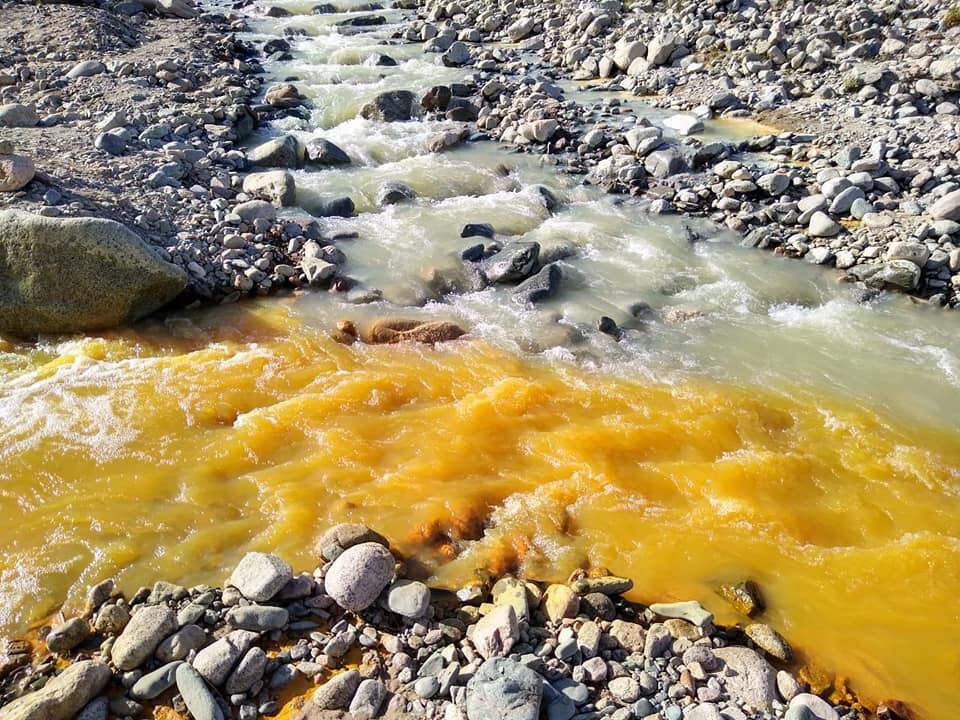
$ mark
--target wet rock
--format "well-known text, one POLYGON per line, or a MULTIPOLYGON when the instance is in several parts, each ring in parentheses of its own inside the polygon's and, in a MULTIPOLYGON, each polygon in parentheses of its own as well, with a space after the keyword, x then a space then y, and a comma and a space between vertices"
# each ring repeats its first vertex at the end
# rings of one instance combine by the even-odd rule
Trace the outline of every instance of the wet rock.
POLYGON ((383 318, 373 322, 364 337, 365 342, 373 344, 390 344, 404 342, 417 342, 431 344, 454 340, 464 335, 466 331, 454 322, 441 320, 435 321, 426 321, 398 318, 383 318))
POLYGON ((0 710, 0 720, 70 720, 96 696, 104 689, 111 676, 110 669, 105 663, 91 660, 83 660, 69 666, 48 682, 41 689, 23 696, 11 702, 0 710))
POLYGON ((461 238, 477 237, 484 237, 490 239, 495 238, 495 231, 492 225, 488 223, 469 223, 463 226, 460 235, 461 238))
POLYGON ((36 170, 33 160, 27 156, 11 154, 0 154, 0 192, 16 192, 27 186, 33 180, 36 170))
POLYGON ((429 610, 431 595, 429 588, 421 582, 409 580, 398 580, 389 587, 387 594, 387 606, 393 612, 408 618, 419 618, 425 616, 429 610))
POLYGON ((405 90, 398 90, 382 93, 376 96, 373 101, 363 106, 360 112, 361 116, 366 119, 386 122, 407 121, 412 119, 415 98, 412 92, 405 90))
POLYGON ((758 586, 750 580, 730 585, 720 585, 719 594, 745 616, 750 617, 757 615, 763 612, 765 608, 765 604, 758 586))
POLYGON ((714 655, 725 663, 724 677, 725 687, 733 699, 757 709, 769 709, 775 697, 775 683, 776 673, 769 663, 754 651, 743 647, 726 647, 714 649, 714 655))
POLYGON ((628 578, 613 576, 599 576, 597 577, 585 577, 576 579, 571 582, 571 588, 576 592, 582 595, 597 592, 607 595, 618 595, 627 592, 633 588, 633 581, 628 578))
POLYGON ((299 91, 295 85, 288 83, 283 83, 269 87, 265 94, 265 101, 271 106, 283 108, 290 108, 295 107, 303 103, 303 99, 299 91))
POLYGON ((194 720, 223 720, 223 715, 215 698, 198 672, 188 664, 184 663, 178 666, 176 670, 176 684, 186 706, 194 720))
POLYGON ((160 643, 177 628, 175 613, 165 605, 143 607, 133 614, 132 618, 114 644, 111 653, 112 662, 120 670, 131 670, 139 666, 152 655, 160 643))
POLYGON ((355 670, 348 670, 333 677, 315 691, 311 702, 320 710, 336 710, 348 708, 361 682, 360 673, 355 670))
POLYGON ((677 114, 666 118, 663 122, 664 126, 673 130, 680 135, 685 136, 704 131, 704 125, 700 119, 692 115, 686 114, 677 114))
POLYGON ((222 685, 232 670, 259 636, 254 632, 243 630, 235 630, 200 651, 193 660, 193 666, 196 671, 215 687, 222 685))
POLYGON ((228 695, 248 692, 263 676, 268 660, 266 653, 260 647, 252 647, 245 653, 235 669, 227 679, 224 688, 228 695))
POLYGON ((90 626, 86 619, 78 617, 71 619, 52 629, 46 639, 47 648, 52 652, 61 654, 70 651, 85 640, 90 634, 90 626))
MULTIPOLYGON (((355 211, 355 206, 353 200, 349 197, 340 197, 333 199, 310 203, 308 209, 310 213, 318 217, 350 217, 354 215, 355 211)), ((301 205, 305 204, 301 201, 301 205)))
POLYGON ((232 627, 259 632, 264 632, 282 629, 287 623, 289 619, 289 613, 285 608, 259 605, 250 605, 231 608, 226 617, 227 623, 232 627))
POLYGON ((268 141, 246 151, 248 161, 254 166, 293 168, 302 166, 305 158, 305 149, 294 135, 286 135, 268 141))
POLYGON ((389 548, 389 543, 383 536, 362 524, 352 523, 340 523, 326 530, 316 545, 320 555, 328 560, 334 560, 337 554, 350 547, 363 543, 377 543, 389 548), (334 550, 336 554, 328 553, 328 549, 334 550))
POLYGON ((282 589, 292 578, 292 571, 289 565, 282 559, 274 555, 257 552, 248 552, 236 567, 228 580, 227 584, 237 589, 245 598, 257 602, 267 602, 282 589))
POLYGON ((174 661, 164 665, 157 669, 142 676, 129 690, 129 696, 135 700, 148 700, 158 697, 176 684, 176 672, 178 667, 184 663, 180 661, 174 661))
POLYGON ((281 206, 289 206, 294 204, 296 197, 296 188, 293 176, 287 171, 278 170, 250 174, 245 177, 242 185, 244 193, 272 202, 281 206))
POLYGON ((516 611, 511 605, 502 605, 495 608, 478 622, 474 627, 472 641, 480 655, 487 659, 507 655, 520 637, 516 611))
POLYGON ((124 629, 130 619, 130 613, 125 607, 115 604, 111 604, 102 607, 97 614, 94 623, 94 630, 98 633, 105 635, 117 635, 124 629))
POLYGON ((404 183, 393 181, 388 181, 381 184, 378 189, 376 201, 379 206, 391 205, 413 199, 417 196, 414 190, 404 183))
POLYGON ((322 138, 315 138, 306 144, 305 152, 307 161, 312 164, 330 166, 343 165, 347 165, 351 163, 350 158, 345 151, 329 140, 322 138))
POLYGON ((28 127, 33 127, 38 124, 39 118, 33 105, 14 104, 8 104, 0 105, 0 127, 15 128, 28 127))
POLYGON ((346 550, 333 561, 325 578, 325 590, 341 608, 356 612, 369 607, 393 578, 395 563, 393 555, 382 544, 369 542, 356 545, 346 550))
POLYGON ((540 245, 535 242, 525 242, 515 241, 505 245, 502 250, 481 263, 481 268, 490 283, 508 283, 522 281, 535 270, 539 257, 540 245))
POLYGON ((543 691, 541 678, 536 672, 510 659, 497 657, 486 660, 467 684, 466 701, 467 720, 538 720, 543 691))
POLYGON ((788 643, 776 630, 765 624, 754 623, 746 626, 745 633, 760 649, 775 658, 784 662, 789 662, 792 658, 792 651, 788 643))
POLYGON ((185 658, 191 651, 200 649, 206 643, 207 637, 206 632, 196 624, 187 624, 160 643, 155 653, 157 659, 163 662, 169 662, 185 658))
POLYGON ((56 219, 10 210, 0 213, 0 285, 9 289, 0 300, 0 331, 21 335, 75 331, 110 327, 139 319, 174 299, 186 285, 186 276, 181 270, 162 260, 136 235, 122 225, 113 221, 93 218, 56 219))
POLYGON ((713 614, 704 609, 698 601, 686 601, 670 603, 656 603, 649 606, 649 610, 662 617, 683 619, 702 628, 710 627, 713 620, 713 614))
POLYGON ((556 263, 552 263, 543 267, 539 272, 525 280, 513 290, 513 298, 518 302, 534 304, 553 297, 558 290, 562 276, 562 272, 556 263))
POLYGON ((431 87, 422 97, 420 102, 423 108, 430 111, 443 112, 447 110, 450 101, 452 97, 452 93, 449 86, 441 85, 431 87))

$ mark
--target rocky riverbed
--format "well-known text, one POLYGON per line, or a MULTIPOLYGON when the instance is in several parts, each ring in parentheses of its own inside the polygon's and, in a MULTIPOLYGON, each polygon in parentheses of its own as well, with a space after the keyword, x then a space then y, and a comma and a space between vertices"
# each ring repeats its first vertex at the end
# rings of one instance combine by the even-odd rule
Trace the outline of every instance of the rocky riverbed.
MULTIPOLYGON (((254 551, 246 555, 221 587, 187 587, 162 581, 124 597, 109 579, 90 588, 84 613, 40 628, 34 643, 7 640, 0 684, 2 720, 41 718, 49 720, 163 717, 161 707, 202 720, 282 715, 302 720, 423 717, 447 720, 575 720, 742 720, 746 719, 827 720, 866 717, 867 709, 841 687, 828 702, 816 694, 819 680, 792 671, 796 666, 789 642, 759 619, 765 609, 758 588, 749 582, 720 589, 744 618, 741 627, 715 627, 712 616, 696 601, 641 605, 623 599, 634 583, 603 568, 583 569, 561 584, 545 584, 510 576, 492 578, 486 575, 455 593, 432 589, 418 579, 418 568, 393 555, 385 538, 362 525, 346 524, 330 528, 316 544, 320 565, 312 572, 295 574, 282 558, 254 551)), ((903 717, 904 708, 890 701, 876 711, 885 720, 903 717)))

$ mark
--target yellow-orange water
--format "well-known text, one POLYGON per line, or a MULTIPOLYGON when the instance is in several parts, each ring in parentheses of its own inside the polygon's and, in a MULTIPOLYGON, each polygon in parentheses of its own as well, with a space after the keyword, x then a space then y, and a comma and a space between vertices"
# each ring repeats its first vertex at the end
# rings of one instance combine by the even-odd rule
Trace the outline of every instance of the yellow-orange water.
POLYGON ((431 561, 457 553, 436 571, 436 582, 450 586, 468 579, 476 566, 519 569, 539 579, 561 579, 578 566, 601 565, 636 579, 635 600, 699 598, 725 622, 740 621, 714 592, 717 582, 754 578, 765 590, 770 608, 765 618, 806 655, 828 670, 850 676, 853 688, 873 699, 901 697, 935 720, 954 718, 960 699, 960 496, 960 434, 907 425, 819 397, 809 388, 784 389, 791 397, 698 382, 662 387, 523 360, 474 339, 438 348, 341 346, 295 321, 279 303, 243 307, 39 348, 0 347, 0 543, 2 624, 13 633, 66 601, 76 606, 88 585, 115 574, 128 592, 157 579, 218 583, 247 548, 276 550, 300 569, 313 569, 313 542, 329 521, 365 521, 395 540, 400 549, 431 561))

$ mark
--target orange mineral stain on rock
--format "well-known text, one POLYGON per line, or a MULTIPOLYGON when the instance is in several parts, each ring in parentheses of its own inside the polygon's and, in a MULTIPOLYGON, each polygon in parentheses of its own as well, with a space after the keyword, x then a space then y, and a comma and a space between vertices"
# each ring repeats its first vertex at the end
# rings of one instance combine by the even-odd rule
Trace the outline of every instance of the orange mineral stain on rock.
POLYGON ((724 624, 744 621, 715 591, 719 585, 753 578, 762 589, 768 607, 761 621, 777 629, 800 654, 865 698, 903 698, 921 718, 948 720, 960 701, 960 654, 960 431, 929 428, 837 401, 824 389, 782 386, 777 393, 696 381, 664 386, 555 363, 528 361, 468 337, 449 344, 344 345, 294 320, 280 304, 250 304, 89 337, 32 346, 12 345, 0 354, 0 598, 2 630, 17 634, 67 601, 69 610, 81 608, 87 586, 114 575, 127 594, 160 578, 183 583, 221 583, 247 549, 276 551, 304 571, 315 567, 314 543, 332 522, 361 521, 384 533, 405 557, 425 564, 436 586, 455 588, 474 579, 477 567, 563 582, 575 568, 601 567, 635 582, 630 598, 643 602, 698 599, 724 624))

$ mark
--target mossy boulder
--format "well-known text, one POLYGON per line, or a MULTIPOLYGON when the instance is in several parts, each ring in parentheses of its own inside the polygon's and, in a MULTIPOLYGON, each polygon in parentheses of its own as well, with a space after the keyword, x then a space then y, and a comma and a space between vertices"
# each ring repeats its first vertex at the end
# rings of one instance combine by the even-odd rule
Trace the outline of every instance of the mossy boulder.
POLYGON ((18 335, 70 332, 108 328, 139 319, 172 301, 186 287, 187 279, 183 271, 158 257, 140 237, 118 222, 95 218, 48 218, 16 210, 0 212, 0 332, 18 335))

